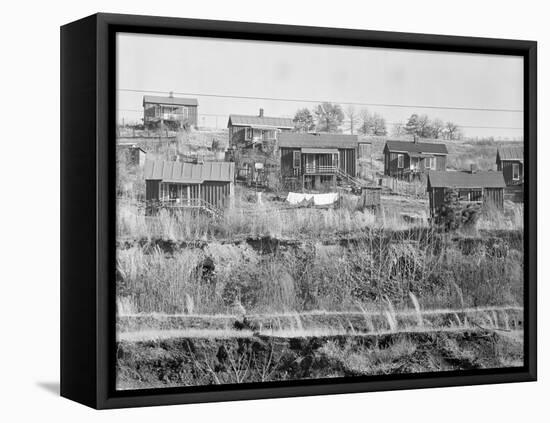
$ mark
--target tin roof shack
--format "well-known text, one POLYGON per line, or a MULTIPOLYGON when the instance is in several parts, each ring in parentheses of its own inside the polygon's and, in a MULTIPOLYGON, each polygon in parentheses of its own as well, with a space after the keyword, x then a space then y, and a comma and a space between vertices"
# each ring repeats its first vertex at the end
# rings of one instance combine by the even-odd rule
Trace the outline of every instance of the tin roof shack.
POLYGON ((198 103, 197 99, 191 98, 177 98, 170 95, 169 97, 151 96, 143 96, 144 119, 144 126, 149 129, 154 128, 158 128, 162 130, 166 128, 175 130, 192 126, 197 127, 198 103))
POLYGON ((447 190, 456 190, 460 201, 466 203, 479 203, 484 204, 491 203, 499 209, 503 208, 505 182, 502 173, 493 171, 475 171, 459 171, 455 172, 433 171, 428 172, 427 190, 429 197, 429 206, 432 217, 438 208, 444 203, 447 190))
POLYGON ((278 146, 282 180, 298 182, 302 189, 321 189, 324 183, 334 187, 339 181, 359 188, 363 185, 357 178, 359 141, 357 135, 333 134, 293 133, 281 133, 278 140, 278 146))
POLYGON ((384 175, 394 177, 411 181, 415 178, 419 178, 428 171, 446 171, 446 163, 448 152, 446 145, 442 143, 434 142, 420 142, 415 137, 415 141, 387 140, 383 151, 384 155, 384 175))
POLYGON ((157 211, 159 207, 173 209, 196 209, 205 211, 212 215, 217 215, 221 213, 223 208, 227 207, 234 194, 234 163, 228 162, 209 162, 201 164, 184 163, 172 161, 147 161, 144 170, 146 185, 146 199, 149 213, 157 211))
POLYGON ((278 184, 279 178, 278 163, 276 159, 277 139, 282 132, 291 132, 294 128, 294 124, 291 118, 271 117, 264 116, 264 111, 260 108, 258 116, 240 115, 231 114, 228 121, 229 137, 229 149, 226 155, 226 159, 236 162, 237 174, 237 179, 246 183, 250 186, 274 188, 278 184))
POLYGON ((117 146, 118 153, 121 154, 127 166, 137 166, 141 167, 144 166, 146 159, 146 151, 134 143, 118 143, 117 146))
POLYGON ((268 117, 264 116, 264 110, 260 108, 259 114, 255 116, 230 114, 228 122, 229 138, 229 147, 238 149, 241 148, 257 148, 263 151, 269 152, 273 150, 275 142, 279 133, 292 131, 294 128, 294 123, 291 118, 273 117, 268 117))
POLYGON ((497 150, 496 160, 497 170, 502 172, 507 186, 523 183, 524 171, 524 156, 523 147, 517 146, 500 146, 497 150))
POLYGON ((524 175, 524 152, 522 146, 502 146, 498 148, 496 158, 497 170, 502 172, 506 184, 505 195, 505 199, 515 202, 523 202, 524 194, 523 195, 524 175))

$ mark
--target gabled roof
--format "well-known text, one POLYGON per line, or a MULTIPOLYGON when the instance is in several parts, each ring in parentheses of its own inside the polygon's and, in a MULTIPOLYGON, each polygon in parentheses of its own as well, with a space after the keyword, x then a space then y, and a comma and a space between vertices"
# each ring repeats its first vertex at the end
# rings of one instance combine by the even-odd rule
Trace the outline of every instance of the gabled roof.
POLYGON ((194 164, 171 161, 162 161, 146 161, 145 165, 144 174, 146 180, 160 180, 165 182, 184 183, 201 183, 205 181, 218 181, 231 182, 234 178, 234 162, 209 162, 202 164, 194 164))
POLYGON ((506 160, 523 161, 524 157, 524 150, 522 146, 500 146, 497 151, 497 162, 500 157, 500 160, 506 160))
POLYGON ((143 96, 143 104, 149 103, 166 105, 181 106, 198 106, 198 100, 194 98, 180 98, 172 97, 150 96, 143 96))
POLYGON ((466 171, 430 171, 428 174, 428 186, 435 188, 505 188, 506 186, 502 173, 494 171, 478 171, 474 173, 466 171))
POLYGON ((448 151, 446 145, 442 143, 414 142, 395 140, 388 140, 386 143, 386 147, 390 152, 394 152, 434 154, 447 155, 448 151))
POLYGON ((282 133, 278 135, 278 143, 279 147, 288 148, 356 148, 358 145, 358 138, 356 135, 336 134, 331 134, 291 133, 282 133))
POLYGON ((286 129, 290 129, 294 128, 294 123, 291 118, 256 116, 243 115, 239 115, 231 114, 229 117, 228 126, 238 126, 261 127, 282 128, 286 129))

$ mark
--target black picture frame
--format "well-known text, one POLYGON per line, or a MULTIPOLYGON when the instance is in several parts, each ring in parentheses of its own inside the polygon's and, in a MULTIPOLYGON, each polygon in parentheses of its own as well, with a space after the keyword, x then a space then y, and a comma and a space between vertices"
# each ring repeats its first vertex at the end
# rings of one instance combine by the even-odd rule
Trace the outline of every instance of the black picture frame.
POLYGON ((531 381, 537 380, 537 347, 536 295, 537 267, 536 258, 537 236, 536 162, 537 138, 537 44, 533 41, 525 41, 280 25, 110 14, 96 14, 61 27, 61 396, 98 409, 329 394, 531 381), (524 57, 524 133, 527 167, 525 178, 525 317, 525 365, 521 368, 499 369, 345 379, 320 380, 183 388, 152 389, 121 392, 114 390, 115 334, 114 278, 115 260, 114 223, 115 133, 115 36, 116 32, 128 32, 307 43, 509 55, 524 57))

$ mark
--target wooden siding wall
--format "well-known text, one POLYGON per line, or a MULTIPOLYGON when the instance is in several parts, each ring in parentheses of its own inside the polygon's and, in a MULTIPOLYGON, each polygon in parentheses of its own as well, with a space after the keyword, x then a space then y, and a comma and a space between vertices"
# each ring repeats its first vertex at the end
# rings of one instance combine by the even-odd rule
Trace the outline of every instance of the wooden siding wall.
POLYGON ((429 190, 429 202, 431 215, 433 215, 435 211, 439 206, 443 204, 445 195, 445 188, 433 188, 429 190))
POLYGON ((158 180, 146 180, 146 201, 158 201, 159 199, 159 194, 160 181, 158 180))
MULTIPOLYGON (((387 150, 384 155, 384 174, 388 176, 395 176, 393 177, 401 176, 404 170, 409 170, 411 163, 411 159, 408 154, 404 153, 387 152, 387 150), (398 154, 404 154, 404 168, 398 168, 398 154)), ((418 172, 422 172, 429 170, 446 171, 446 165, 447 157, 443 155, 435 155, 436 169, 426 169, 424 159, 421 159, 418 165, 417 170, 418 172)))
POLYGON ((524 198, 524 190, 523 183, 520 184, 508 186, 504 189, 504 199, 510 201, 517 203, 519 203, 523 202, 524 198))
MULTIPOLYGON (((504 188, 483 188, 483 204, 487 204, 491 203, 497 207, 497 208, 503 209, 504 193, 504 188)), ((445 196, 445 192, 447 188, 434 188, 428 187, 429 199, 429 205, 431 214, 433 215, 436 209, 444 203, 445 196)), ((464 189, 465 191, 469 191, 468 189, 464 189)))
MULTIPOLYGON (((339 168, 350 175, 355 177, 357 172, 356 153, 356 149, 338 149, 339 153, 339 168)), ((302 150, 299 148, 292 148, 282 147, 280 150, 281 176, 285 177, 290 177, 294 176, 293 159, 293 152, 302 150)), ((301 153, 301 173, 305 168, 306 164, 305 159, 305 155, 301 153)), ((328 165, 329 163, 321 156, 321 160, 316 165, 328 165)))
POLYGON ((230 194, 230 182, 223 182, 205 181, 201 186, 201 198, 205 201, 219 208, 222 208, 228 205, 229 198, 230 194))
POLYGON ((356 161, 357 159, 357 153, 355 148, 351 149, 338 149, 339 153, 339 166, 341 170, 354 177, 358 175, 356 173, 357 165, 356 161))
MULTIPOLYGON (((183 113, 185 109, 187 112, 187 119, 193 126, 197 126, 198 120, 198 111, 196 106, 164 106, 167 107, 176 107, 178 110, 178 115, 180 120, 183 120, 183 113)), ((162 105, 153 103, 146 103, 144 106, 144 123, 149 123, 147 122, 153 121, 161 115, 162 111, 162 105)))
MULTIPOLYGON (((199 198, 199 191, 200 193, 200 198, 209 203, 217 207, 222 208, 229 205, 229 198, 231 194, 231 182, 206 181, 199 186, 199 184, 174 184, 181 188, 180 192, 181 194, 180 198, 186 198, 186 190, 189 185, 190 198, 193 199, 199 198)), ((146 201, 157 201, 161 200, 161 192, 168 192, 168 186, 173 184, 167 183, 162 183, 158 180, 146 180, 146 201)))
POLYGON ((519 163, 519 170, 520 180, 524 179, 523 178, 524 172, 524 164, 518 161, 501 161, 496 168, 500 171, 502 171, 506 186, 507 185, 512 185, 518 182, 518 180, 514 181, 513 178, 513 163, 519 163))
POLYGON ((483 188, 483 201, 485 205, 491 203, 498 208, 501 209, 503 208, 504 194, 504 188, 483 188))
POLYGON ((188 109, 188 119, 190 123, 194 126, 197 126, 198 122, 198 112, 197 107, 191 106, 186 108, 188 109))
POLYGON ((284 177, 290 177, 294 176, 293 163, 293 151, 300 151, 300 149, 284 148, 280 148, 281 175, 284 177))

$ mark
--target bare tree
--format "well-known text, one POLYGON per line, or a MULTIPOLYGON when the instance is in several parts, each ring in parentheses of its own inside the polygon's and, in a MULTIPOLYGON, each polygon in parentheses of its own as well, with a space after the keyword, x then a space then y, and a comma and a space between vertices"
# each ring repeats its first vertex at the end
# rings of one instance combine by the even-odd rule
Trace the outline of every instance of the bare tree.
POLYGON ((429 138, 431 135, 431 123, 429 117, 425 114, 418 116, 418 123, 416 135, 422 138, 429 138))
POLYGON ((445 130, 446 138, 449 140, 453 140, 457 138, 459 129, 458 127, 459 126, 454 123, 450 121, 447 121, 445 125, 445 130))
POLYGON ((373 135, 382 136, 387 135, 387 131, 385 118, 376 112, 373 116, 372 125, 372 131, 373 135))
POLYGON ((397 122, 393 124, 392 131, 392 136, 396 137, 400 137, 406 135, 405 124, 402 122, 397 122))
POLYGON ((444 127, 444 122, 437 118, 432 121, 431 126, 431 136, 436 139, 438 139, 443 135, 444 127))
POLYGON ((372 130, 373 116, 369 111, 368 109, 362 109, 360 112, 360 118, 361 124, 359 129, 361 133, 365 134, 370 134, 372 130))
POLYGON ((345 112, 349 120, 349 123, 350 133, 353 134, 359 123, 359 115, 354 105, 348 105, 345 110, 345 112))

